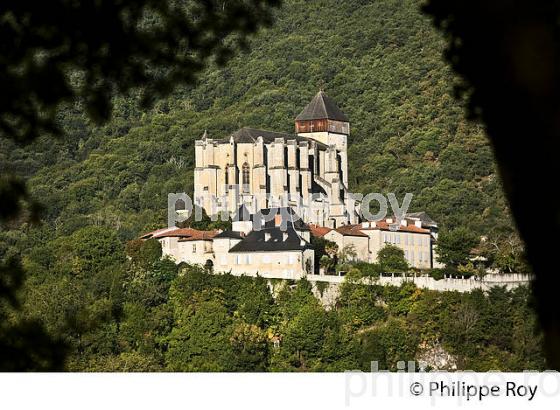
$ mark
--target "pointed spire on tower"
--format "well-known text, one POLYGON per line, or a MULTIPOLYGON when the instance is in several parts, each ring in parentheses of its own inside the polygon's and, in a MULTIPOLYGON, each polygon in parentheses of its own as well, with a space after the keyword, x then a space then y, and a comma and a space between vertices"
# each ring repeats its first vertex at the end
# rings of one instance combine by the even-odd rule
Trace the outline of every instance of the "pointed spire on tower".
POLYGON ((205 128, 202 138, 202 140, 206 140, 208 136, 207 130, 205 128))
POLYGON ((345 122, 349 122, 348 118, 340 109, 333 100, 326 95, 322 89, 321 89, 312 100, 296 118, 296 121, 304 121, 311 120, 326 119, 345 122))

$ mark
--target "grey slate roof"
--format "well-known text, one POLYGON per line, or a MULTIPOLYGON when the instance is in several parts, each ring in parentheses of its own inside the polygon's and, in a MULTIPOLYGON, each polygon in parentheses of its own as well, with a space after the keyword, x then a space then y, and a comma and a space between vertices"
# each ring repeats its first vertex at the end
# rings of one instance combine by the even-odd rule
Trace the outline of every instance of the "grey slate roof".
POLYGON ((245 204, 242 204, 235 213, 232 218, 233 221, 253 221, 253 216, 248 209, 245 204))
MULTIPOLYGON (((299 231, 309 231, 309 227, 296 213, 292 207, 276 207, 274 208, 269 208, 261 210, 262 216, 269 215, 275 215, 279 214, 282 216, 288 216, 287 226, 291 228, 292 227, 299 231)), ((265 226, 267 228, 272 228, 276 225, 274 220, 266 221, 265 226)))
POLYGON ((332 99, 326 95, 323 91, 319 91, 312 100, 296 118, 296 121, 300 121, 322 119, 328 119, 338 121, 349 122, 348 118, 340 109, 332 99))
POLYGON ((308 249, 312 249, 311 245, 306 241, 301 238, 293 228, 289 227, 285 232, 288 238, 284 241, 284 232, 278 227, 274 227, 251 232, 240 242, 231 248, 229 252, 231 253, 252 252, 262 251, 266 252, 283 251, 302 251, 308 249), (266 233, 271 236, 266 241, 266 233))
POLYGON ((423 211, 421 212, 407 213, 405 217, 419 219, 422 223, 422 224, 426 226, 437 227, 437 223, 425 212, 423 211))
MULTIPOLYGON (((265 224, 264 228, 273 228, 275 225, 275 219, 271 216, 279 214, 282 217, 287 216, 286 225, 294 228, 299 231, 308 231, 309 227, 297 214, 292 207, 274 207, 260 210, 260 213, 265 220, 265 224)), ((255 219, 255 214, 250 214, 244 203, 238 209, 232 218, 233 221, 249 221, 253 222, 255 219)))
MULTIPOLYGON (((264 143, 272 143, 277 138, 281 138, 285 141, 291 140, 295 140, 298 142, 314 142, 321 148, 328 148, 325 144, 308 138, 299 136, 295 134, 291 134, 257 129, 247 127, 243 127, 232 134, 234 142, 239 143, 255 143, 259 136, 263 138, 264 143)), ((221 142, 229 142, 229 138, 221 140, 221 142)))

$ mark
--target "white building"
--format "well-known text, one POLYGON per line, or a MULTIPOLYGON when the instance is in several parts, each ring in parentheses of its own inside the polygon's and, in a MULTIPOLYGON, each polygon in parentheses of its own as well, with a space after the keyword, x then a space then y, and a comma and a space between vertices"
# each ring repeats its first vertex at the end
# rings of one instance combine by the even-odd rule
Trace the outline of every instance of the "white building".
POLYGON ((266 211, 275 216, 261 226, 259 230, 252 230, 253 214, 245 221, 234 222, 232 231, 200 231, 188 228, 167 228, 145 234, 141 239, 156 239, 161 243, 163 256, 168 256, 178 263, 183 262, 202 265, 213 269, 214 272, 228 272, 234 275, 258 275, 269 278, 298 279, 314 272, 314 251, 309 242, 310 234, 308 226, 300 220, 289 218, 284 229, 282 229, 283 215, 293 215, 291 208, 284 213, 279 207, 266 211))
POLYGON ((314 233, 338 244, 339 248, 353 247, 358 260, 376 262, 378 251, 388 242, 402 248, 411 266, 419 268, 434 267, 433 242, 437 236, 437 225, 424 213, 409 214, 401 225, 390 220, 359 223, 358 206, 351 198, 348 186, 347 140, 350 132, 349 119, 324 92, 320 91, 295 119, 295 135, 247 128, 243 128, 224 138, 212 139, 205 132, 203 138, 195 142, 194 203, 202 207, 208 215, 226 213, 233 218, 232 230, 225 232, 172 228, 155 231, 145 235, 143 239, 155 238, 162 244, 163 254, 172 258, 178 263, 184 262, 212 267, 216 272, 230 272, 235 275, 248 274, 274 278, 295 279, 314 272, 314 252, 310 244, 311 237, 308 223, 313 225, 314 233), (265 222, 253 219, 266 209, 276 216, 265 222), (262 223, 255 230, 254 223, 262 223))
POLYGON ((437 233, 437 226, 424 212, 415 214, 410 214, 399 223, 390 218, 379 221, 348 225, 334 229, 310 226, 312 235, 324 238, 337 244, 339 250, 352 249, 355 253, 355 260, 371 263, 377 262, 377 254, 385 245, 390 244, 402 249, 405 257, 411 267, 422 269, 434 268, 433 244, 437 233))
POLYGON ((204 208, 207 214, 214 215, 222 211, 232 214, 243 204, 253 213, 266 208, 289 206, 295 208, 304 221, 335 228, 344 224, 357 222, 356 208, 348 193, 347 139, 350 131, 349 119, 324 92, 320 91, 297 117, 295 121, 296 134, 290 134, 247 128, 243 128, 224 138, 212 139, 205 133, 202 139, 195 142, 194 200, 196 204, 204 208))
POLYGON ((213 238, 221 232, 217 231, 204 231, 188 228, 181 228, 173 227, 158 230, 143 235, 140 239, 157 239, 160 243, 162 247, 162 254, 171 258, 177 263, 185 262, 192 264, 208 265, 212 263, 214 258, 213 253, 213 238))

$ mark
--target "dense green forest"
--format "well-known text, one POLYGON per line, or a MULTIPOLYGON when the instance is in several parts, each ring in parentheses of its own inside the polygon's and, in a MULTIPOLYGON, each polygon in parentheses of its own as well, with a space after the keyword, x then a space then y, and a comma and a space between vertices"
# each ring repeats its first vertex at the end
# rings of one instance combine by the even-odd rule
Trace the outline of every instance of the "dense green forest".
POLYGON ((488 235, 507 235, 512 229, 489 147, 482 129, 465 121, 463 108, 453 97, 453 76, 442 57, 444 43, 425 16, 419 14, 419 1, 346 1, 322 0, 311 3, 291 0, 277 14, 276 24, 256 37, 249 53, 241 54, 223 69, 209 67, 196 87, 180 89, 171 97, 161 101, 149 112, 139 112, 134 96, 116 100, 114 118, 104 127, 91 127, 78 106, 70 107, 60 115, 67 137, 55 143, 45 137, 30 148, 21 148, 2 140, 1 169, 29 177, 32 192, 46 207, 45 218, 59 234, 68 234, 93 222, 114 227, 123 239, 130 239, 149 227, 163 224, 167 193, 174 191, 191 192, 194 155, 193 141, 206 130, 214 137, 222 137, 243 126, 293 132, 294 118, 316 93, 321 83, 352 120, 349 150, 350 189, 356 192, 413 193, 412 210, 425 210, 443 227, 466 226, 478 233, 488 235))
POLYGON ((113 119, 101 127, 90 123, 79 104, 66 107, 59 115, 66 136, 54 141, 46 136, 25 147, 0 139, 0 170, 26 178, 32 196, 45 206, 41 226, 13 223, 0 231, 0 257, 20 257, 29 277, 21 295, 23 311, 11 315, 42 319, 50 333, 69 345, 68 370, 340 370, 369 367, 369 360, 379 360, 393 370, 397 360, 415 358, 423 346, 440 345, 457 358, 459 368, 516 370, 544 367, 526 288, 510 292, 497 289, 491 295, 426 292, 406 286, 402 288, 366 287, 349 283, 344 286, 335 309, 325 310, 311 294, 308 283, 278 284, 279 292, 274 300, 263 280, 209 275, 195 267, 188 267, 181 276, 172 262, 158 260, 158 251, 151 244, 127 261, 124 246, 143 232, 165 225, 167 192, 192 192, 195 141, 206 129, 211 137, 222 137, 243 126, 293 132, 293 120, 324 82, 326 91, 352 120, 349 147, 350 189, 355 192, 414 193, 411 211, 425 211, 447 231, 487 237, 499 253, 494 257, 510 270, 518 268, 519 245, 483 129, 464 120, 464 108, 453 97, 453 75, 442 59, 444 44, 414 0, 320 0, 316 1, 288 0, 278 12, 275 25, 256 36, 249 51, 236 57, 224 68, 208 67, 195 86, 180 88, 149 111, 140 111, 135 94, 115 99, 113 119), (274 338, 281 338, 280 347, 274 347, 274 338))
MULTIPOLYGON (((132 257, 127 260, 121 243, 113 231, 102 227, 88 227, 31 252, 26 264, 31 276, 25 300, 25 314, 43 321, 51 333, 62 338, 69 347, 67 369, 85 371, 342 371, 350 369, 370 370, 370 361, 377 361, 380 369, 397 370, 398 362, 425 358, 428 363, 451 355, 446 368, 516 371, 546 368, 541 348, 542 336, 535 333, 536 319, 528 305, 529 291, 524 286, 510 292, 495 287, 488 295, 478 291, 466 294, 420 290, 410 283, 397 287, 361 284, 356 280, 346 280, 333 309, 325 309, 311 291, 311 284, 304 279, 297 282, 273 281, 274 297, 265 279, 210 274, 200 267, 186 265, 178 267, 174 262, 161 258, 161 250, 156 240, 129 243, 127 253, 132 257)), ((328 292, 327 286, 322 286, 319 292, 328 292)))

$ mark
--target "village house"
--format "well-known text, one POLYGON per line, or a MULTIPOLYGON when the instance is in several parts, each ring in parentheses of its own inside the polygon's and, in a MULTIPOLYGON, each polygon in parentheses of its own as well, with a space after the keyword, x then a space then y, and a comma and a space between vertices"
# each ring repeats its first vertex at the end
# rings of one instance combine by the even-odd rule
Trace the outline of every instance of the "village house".
POLYGON ((167 228, 145 234, 141 239, 156 239, 161 243, 163 256, 169 257, 177 263, 185 262, 202 265, 216 272, 226 272, 236 275, 258 275, 269 278, 298 279, 314 272, 314 252, 310 242, 309 227, 295 216, 292 209, 273 208, 262 212, 275 216, 268 221, 264 221, 259 230, 252 229, 253 215, 233 223, 232 230, 224 231, 200 231, 188 228, 167 228), (285 230, 282 227, 284 215, 288 215, 289 220, 285 221, 285 230))
POLYGON ((428 269, 434 267, 434 241, 437 236, 437 225, 425 213, 409 214, 398 223, 392 218, 387 218, 383 220, 343 226, 335 229, 310 225, 312 235, 334 242, 340 251, 350 254, 352 259, 371 263, 377 262, 377 254, 385 245, 390 244, 401 248, 407 261, 411 267, 419 269, 428 269))

